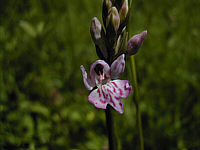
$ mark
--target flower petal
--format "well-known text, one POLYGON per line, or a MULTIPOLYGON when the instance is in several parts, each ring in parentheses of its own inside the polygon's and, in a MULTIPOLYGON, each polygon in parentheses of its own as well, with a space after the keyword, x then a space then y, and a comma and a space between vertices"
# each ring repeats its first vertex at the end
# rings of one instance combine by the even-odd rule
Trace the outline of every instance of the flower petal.
POLYGON ((110 98, 109 104, 116 110, 121 114, 125 113, 124 112, 124 110, 122 102, 120 98, 116 96, 112 95, 114 94, 109 94, 109 100, 110 98))
POLYGON ((92 103, 98 108, 106 109, 107 104, 108 104, 106 100, 103 95, 102 90, 101 88, 96 88, 98 89, 93 90, 88 97, 88 100, 92 103))
POLYGON ((130 94, 132 90, 132 86, 129 85, 129 81, 127 80, 114 80, 108 83, 111 84, 113 88, 113 91, 117 96, 125 98, 129 98, 128 97, 130 94))
POLYGON ((96 65, 98 65, 98 64, 102 66, 104 75, 107 75, 105 76, 110 77, 110 68, 108 64, 103 60, 98 60, 92 64, 90 69, 90 73, 91 79, 94 83, 96 83, 95 78, 96 80, 96 76, 98 76, 95 71, 94 68, 95 70, 96 65))
POLYGON ((121 114, 125 111, 124 110, 123 105, 119 96, 118 97, 118 93, 115 92, 117 91, 112 89, 114 89, 112 84, 110 83, 108 83, 102 86, 102 92, 103 96, 106 100, 108 103, 109 104, 116 110, 121 114))
POLYGON ((106 109, 107 104, 109 104, 121 114, 124 112, 123 104, 122 103, 120 97, 127 98, 130 94, 132 90, 132 86, 129 86, 128 80, 113 80, 115 81, 111 81, 106 84, 102 85, 98 88, 92 91, 88 97, 88 100, 92 103, 97 107, 99 108, 106 109))
POLYGON ((121 55, 112 63, 111 68, 111 79, 116 79, 124 72, 125 66, 125 60, 124 59, 125 55, 123 54, 121 55))
POLYGON ((82 64, 80 67, 82 73, 83 79, 85 86, 88 90, 92 90, 93 88, 94 86, 95 88, 95 83, 91 81, 90 77, 88 76, 86 71, 85 70, 84 66, 82 64))

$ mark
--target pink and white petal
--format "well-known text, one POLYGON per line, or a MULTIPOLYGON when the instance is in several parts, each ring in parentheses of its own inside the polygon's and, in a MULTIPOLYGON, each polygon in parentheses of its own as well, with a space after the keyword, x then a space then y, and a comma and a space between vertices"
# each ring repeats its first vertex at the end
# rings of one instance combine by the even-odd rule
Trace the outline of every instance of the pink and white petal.
POLYGON ((84 66, 82 64, 80 67, 82 73, 83 79, 85 86, 88 90, 92 90, 93 88, 94 86, 95 88, 95 83, 91 81, 91 80, 86 71, 85 70, 84 66))
POLYGON ((111 106, 121 114, 125 113, 124 112, 123 104, 122 103, 120 98, 116 96, 112 95, 114 94, 109 94, 109 101, 110 99, 109 103, 111 106))
POLYGON ((104 99, 103 94, 101 88, 100 88, 93 90, 88 97, 88 100, 95 105, 95 107, 103 109, 106 109, 107 104, 108 104, 106 100, 104 99))
POLYGON ((102 91, 104 98, 108 101, 108 105, 109 104, 116 110, 121 114, 125 111, 124 110, 123 105, 120 98, 112 89, 113 89, 112 86, 111 87, 108 83, 102 86, 102 91))
POLYGON ((95 70, 96 65, 99 65, 97 64, 101 65, 101 66, 103 69, 104 76, 105 75, 108 77, 110 77, 110 68, 108 64, 103 60, 98 60, 92 64, 90 69, 90 73, 91 79, 95 84, 96 81, 95 80, 96 76, 98 76, 95 71, 94 68, 95 70))
POLYGON ((129 81, 127 80, 112 80, 114 81, 110 81, 109 84, 112 84, 113 90, 113 92, 114 90, 116 95, 124 98, 128 98, 128 97, 130 94, 132 90, 132 86, 129 85, 129 81))
POLYGON ((124 54, 120 55, 111 65, 111 79, 116 79, 124 72, 125 66, 125 58, 124 60, 125 56, 124 54))

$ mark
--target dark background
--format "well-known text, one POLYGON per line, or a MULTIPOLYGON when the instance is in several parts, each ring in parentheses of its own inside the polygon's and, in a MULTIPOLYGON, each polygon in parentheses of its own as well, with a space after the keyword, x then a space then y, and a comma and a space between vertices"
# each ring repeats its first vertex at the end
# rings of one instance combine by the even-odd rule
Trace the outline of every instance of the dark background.
MULTIPOLYGON (((99 149, 106 148, 108 144, 104 110, 97 109, 86 99, 89 93, 84 86, 79 66, 84 65, 88 71, 91 64, 98 59, 89 31, 91 19, 96 15, 101 21, 101 14, 102 0, 96 0, 42 0, 0 0, 0 146, 0 150, 14 149, 41 150, 78 148, 79 149, 99 149)), ((141 49, 136 56, 136 62, 139 85, 139 92, 144 134, 145 150, 200 150, 200 144, 200 41, 200 1, 196 0, 134 0, 130 21, 130 36, 148 29, 148 34, 141 49)), ((126 111, 121 115, 115 111, 115 127, 120 149, 139 149, 139 138, 134 105, 131 94, 130 98, 122 100, 126 111)), ((130 63, 128 59, 126 69, 122 79, 131 79, 130 63)))

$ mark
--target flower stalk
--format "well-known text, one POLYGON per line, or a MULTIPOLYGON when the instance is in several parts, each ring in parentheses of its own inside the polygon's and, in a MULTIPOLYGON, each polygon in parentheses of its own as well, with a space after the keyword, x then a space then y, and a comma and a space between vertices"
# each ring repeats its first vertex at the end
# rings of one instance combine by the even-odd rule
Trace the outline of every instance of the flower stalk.
POLYGON ((133 81, 133 87, 134 91, 133 98, 135 105, 136 109, 137 125, 139 129, 140 146, 140 149, 143 150, 144 150, 144 145, 143 134, 142 123, 140 110, 139 103, 138 87, 137 81, 136 68, 135 63, 135 59, 133 54, 131 57, 130 55, 131 63, 131 69, 133 81))
MULTIPOLYGON (((134 92, 133 95, 133 99, 136 109, 136 120, 139 131, 140 147, 141 150, 144 150, 144 144, 143 133, 142 122, 140 108, 138 86, 137 77, 135 61, 135 56, 134 56, 138 51, 142 45, 145 38, 147 34, 147 30, 144 31, 138 34, 133 36, 132 38, 127 41, 127 54, 130 55, 131 64, 131 70, 132 76, 133 88, 134 92)), ((131 10, 132 6, 132 0, 130 0, 129 3, 130 8, 129 12, 131 10)), ((129 24, 127 27, 127 31, 129 31, 129 24)))
POLYGON ((117 145, 115 137, 116 137, 115 134, 114 130, 113 117, 112 110, 111 110, 112 108, 108 105, 106 109, 105 110, 106 120, 106 124, 108 132, 109 148, 109 150, 116 150, 117 145))

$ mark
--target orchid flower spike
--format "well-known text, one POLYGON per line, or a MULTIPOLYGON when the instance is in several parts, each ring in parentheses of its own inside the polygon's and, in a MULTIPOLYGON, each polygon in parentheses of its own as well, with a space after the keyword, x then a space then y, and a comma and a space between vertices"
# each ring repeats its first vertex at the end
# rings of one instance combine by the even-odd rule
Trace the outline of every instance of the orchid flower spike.
POLYGON ((117 79, 124 71, 125 65, 124 54, 123 54, 117 58, 111 65, 111 67, 103 60, 98 60, 91 65, 90 72, 90 76, 87 74, 83 65, 80 66, 82 72, 84 84, 88 90, 92 90, 94 87, 98 87, 92 91, 88 97, 88 100, 96 106, 97 108, 106 109, 107 104, 111 105, 111 106, 121 114, 124 112, 123 105, 121 101, 120 97, 125 98, 127 98, 130 94, 132 90, 132 86, 129 85, 129 81, 127 80, 121 80, 117 79))

